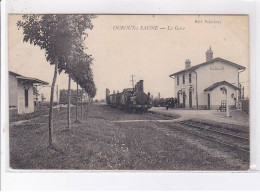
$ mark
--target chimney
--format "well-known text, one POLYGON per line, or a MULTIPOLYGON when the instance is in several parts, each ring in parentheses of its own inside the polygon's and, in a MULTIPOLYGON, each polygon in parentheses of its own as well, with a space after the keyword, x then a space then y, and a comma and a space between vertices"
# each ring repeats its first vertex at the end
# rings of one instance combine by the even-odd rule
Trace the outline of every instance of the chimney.
POLYGON ((185 64, 185 69, 186 69, 190 68, 191 64, 191 61, 188 59, 186 59, 185 64))
POLYGON ((206 61, 209 61, 213 59, 213 51, 212 53, 211 47, 207 50, 206 55, 206 61))

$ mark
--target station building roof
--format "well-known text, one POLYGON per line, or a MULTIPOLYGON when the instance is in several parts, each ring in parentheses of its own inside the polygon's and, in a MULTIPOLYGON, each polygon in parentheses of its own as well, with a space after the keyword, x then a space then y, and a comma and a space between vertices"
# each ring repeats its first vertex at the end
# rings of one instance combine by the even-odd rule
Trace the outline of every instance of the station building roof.
POLYGON ((48 85, 49 83, 39 79, 30 77, 26 77, 11 71, 8 72, 12 75, 13 75, 19 80, 27 81, 33 83, 37 83, 43 85, 48 85))
POLYGON ((234 88, 236 90, 241 90, 239 88, 230 83, 226 81, 219 81, 221 82, 217 82, 213 84, 205 89, 203 90, 206 91, 211 91, 218 87, 219 86, 224 85, 234 88))
POLYGON ((223 62, 236 67, 240 70, 244 70, 245 68, 245 67, 232 62, 221 58, 220 57, 216 57, 218 58, 215 58, 209 61, 193 66, 192 66, 188 68, 177 72, 170 75, 170 77, 175 76, 175 75, 183 73, 189 71, 193 71, 197 69, 202 66, 210 64, 214 62, 223 62))

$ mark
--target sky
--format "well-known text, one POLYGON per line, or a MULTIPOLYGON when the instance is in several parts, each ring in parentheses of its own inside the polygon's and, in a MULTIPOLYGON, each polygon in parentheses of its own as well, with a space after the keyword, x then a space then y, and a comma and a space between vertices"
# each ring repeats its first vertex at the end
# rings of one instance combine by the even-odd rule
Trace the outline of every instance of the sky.
MULTIPOLYGON (((105 89, 109 88, 111 92, 131 87, 131 75, 134 75, 135 83, 140 80, 144 80, 144 90, 155 96, 160 92, 161 97, 174 97, 174 80, 169 77, 169 75, 185 68, 185 60, 190 58, 191 66, 206 62, 206 57, 205 52, 211 46, 214 58, 220 57, 246 67, 246 69, 241 75, 240 80, 245 87, 245 96, 249 96, 249 52, 248 17, 243 15, 239 16, 231 15, 227 16, 223 15, 99 15, 91 21, 95 27, 91 30, 87 30, 88 36, 85 43, 88 49, 85 51, 94 57, 93 66, 94 79, 97 89, 96 99, 105 99, 105 89), (127 29, 126 26, 132 26, 127 29)), ((19 19, 21 19, 21 15, 9 15, 9 47, 8 51, 9 57, 9 70, 25 76, 37 78, 51 83, 53 78, 54 66, 51 66, 46 60, 44 51, 39 48, 28 43, 23 42, 23 32, 17 28, 16 24, 19 19)), ((68 75, 61 73, 57 79, 57 84, 60 89, 68 89, 68 75)), ((50 88, 40 88, 40 93, 43 93, 48 101, 50 93, 50 88)), ((72 83, 72 88, 76 89, 76 84, 72 83)))

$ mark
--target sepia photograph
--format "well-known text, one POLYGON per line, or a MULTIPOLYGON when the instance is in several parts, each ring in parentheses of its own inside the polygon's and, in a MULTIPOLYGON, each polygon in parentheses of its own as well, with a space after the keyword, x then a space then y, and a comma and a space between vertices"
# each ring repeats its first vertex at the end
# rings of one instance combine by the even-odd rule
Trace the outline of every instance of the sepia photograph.
POLYGON ((130 170, 191 171, 248 171, 250 164, 250 116, 249 112, 250 96, 249 25, 249 15, 139 15, 68 14, 8 14, 8 76, 9 116, 9 167, 14 170, 102 170, 113 171, 130 170))

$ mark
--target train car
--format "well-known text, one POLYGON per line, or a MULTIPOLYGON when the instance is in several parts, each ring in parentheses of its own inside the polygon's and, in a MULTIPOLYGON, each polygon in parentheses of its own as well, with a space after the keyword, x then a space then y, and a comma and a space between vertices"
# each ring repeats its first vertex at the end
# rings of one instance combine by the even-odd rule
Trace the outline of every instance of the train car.
POLYGON ((166 106, 168 106, 170 108, 174 108, 175 106, 175 102, 174 98, 170 97, 172 98, 166 98, 166 106))
POLYGON ((156 107, 165 107, 166 105, 166 99, 164 98, 155 98, 153 101, 153 106, 156 107))
POLYGON ((128 88, 124 89, 120 94, 119 92, 111 94, 107 88, 106 93, 107 104, 111 106, 112 107, 117 107, 123 110, 131 111, 135 113, 136 112, 145 112, 152 107, 151 98, 150 99, 150 94, 145 94, 143 90, 143 80, 139 80, 141 81, 137 82, 134 88, 128 88))

